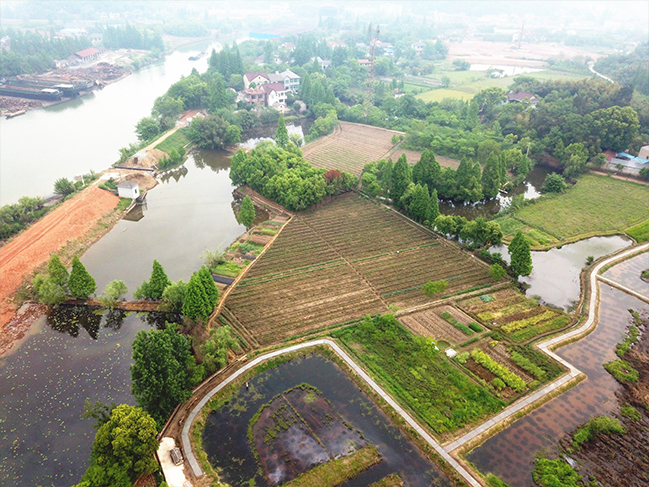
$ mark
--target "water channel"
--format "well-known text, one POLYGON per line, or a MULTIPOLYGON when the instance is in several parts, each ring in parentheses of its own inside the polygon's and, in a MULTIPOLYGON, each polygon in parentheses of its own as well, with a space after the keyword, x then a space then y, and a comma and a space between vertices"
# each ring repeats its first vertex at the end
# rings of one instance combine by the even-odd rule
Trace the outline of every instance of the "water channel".
POLYGON ((275 485, 261 478, 247 436, 248 424, 260 407, 277 395, 302 383, 307 383, 317 388, 338 414, 350 425, 360 431, 367 442, 377 447, 384 460, 343 485, 347 487, 364 487, 396 471, 409 487, 444 486, 451 485, 442 472, 413 444, 399 430, 347 376, 336 364, 318 355, 307 355, 263 372, 249 381, 249 388, 242 386, 234 395, 227 404, 209 415, 203 436, 203 446, 212 465, 220 469, 222 479, 230 485, 242 485, 254 478, 254 485, 275 485))
MULTIPOLYGON (((618 290, 600 282, 599 322, 596 329, 585 338, 557 350, 558 355, 573 364, 587 375, 587 379, 560 396, 536 410, 493 437, 467 455, 468 459, 484 474, 491 472, 499 476, 512 487, 528 487, 531 483, 531 475, 535 454, 542 449, 554 448, 562 436, 596 415, 611 414, 619 405, 614 393, 620 387, 613 377, 605 371, 602 364, 615 359, 615 347, 630 322, 629 308, 639 311, 649 311, 649 305, 618 290)), ((614 280, 623 274, 630 285, 635 286, 640 279, 639 272, 634 275, 624 271, 627 267, 649 267, 649 253, 640 256, 615 266, 604 274, 614 280)))

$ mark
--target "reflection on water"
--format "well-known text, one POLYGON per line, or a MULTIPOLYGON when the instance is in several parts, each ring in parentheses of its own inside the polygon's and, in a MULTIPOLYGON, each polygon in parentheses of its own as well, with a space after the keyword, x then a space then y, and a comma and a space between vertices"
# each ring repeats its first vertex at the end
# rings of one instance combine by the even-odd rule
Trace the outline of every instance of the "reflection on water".
POLYGON ((331 409, 342 416, 347 423, 360 431, 367 442, 376 446, 383 458, 382 462, 343 485, 349 487, 364 487, 396 471, 410 487, 449 486, 449 482, 441 471, 425 457, 346 375, 332 362, 317 355, 310 355, 296 359, 261 373, 248 382, 249 387, 242 386, 228 403, 208 416, 203 437, 203 446, 212 465, 221 469, 221 479, 230 485, 270 485, 259 475, 257 463, 252 453, 247 434, 249 421, 262 406, 279 394, 302 383, 307 383, 317 388, 326 400, 330 401, 331 409))
MULTIPOLYGON (((519 278, 519 281, 525 284, 527 288, 526 292, 527 296, 539 296, 543 303, 562 308, 567 311, 571 311, 578 302, 580 295, 580 272, 586 265, 587 257, 591 256, 595 259, 612 253, 628 246, 632 243, 629 239, 619 236, 612 236, 608 237, 594 237, 546 251, 532 251, 533 270, 530 276, 519 278)), ((505 261, 509 263, 510 259, 508 251, 505 245, 490 248, 490 252, 497 252, 501 253, 505 261)))
POLYGON ((81 418, 86 400, 120 404, 135 404, 130 392, 131 344, 139 330, 148 329, 150 325, 135 315, 116 310, 101 316, 86 307, 61 306, 48 317, 43 317, 33 325, 37 333, 27 338, 21 347, 0 362, 0 486, 33 486, 42 485, 64 487, 76 484, 87 467, 87 462, 96 430, 92 426, 93 421, 81 418))
POLYGON ((533 199, 538 198, 541 194, 540 189, 545 181, 545 177, 552 171, 549 167, 536 165, 521 184, 514 187, 505 194, 499 193, 495 199, 471 204, 458 204, 451 201, 439 200, 439 206, 441 214, 462 216, 468 219, 474 219, 478 217, 489 217, 502 211, 509 207, 514 196, 520 195, 524 195, 525 199, 533 199))
MULTIPOLYGON (((265 141, 274 142, 274 135, 277 127, 276 124, 269 124, 269 125, 255 129, 255 133, 264 135, 258 135, 251 137, 239 144, 239 147, 246 149, 254 149, 260 142, 265 141)), ((300 135, 304 144, 304 138, 303 125, 301 124, 291 123, 286 125, 288 135, 295 134, 300 135)))
POLYGON ((586 337, 577 342, 558 349, 557 353, 585 373, 588 379, 515 423, 487 441, 468 455, 468 459, 484 474, 494 472, 512 487, 528 487, 531 483, 531 474, 535 453, 543 448, 555 446, 561 437, 596 415, 610 414, 617 406, 615 391, 620 387, 613 377, 604 370, 602 364, 617 358, 614 349, 631 318, 626 309, 632 308, 638 311, 649 311, 648 305, 616 289, 600 283, 599 321, 596 329, 586 337))
POLYGON ((208 168, 215 172, 225 171, 229 170, 231 159, 231 154, 225 151, 219 150, 214 150, 202 149, 192 151, 192 156, 195 167, 202 169, 208 168))

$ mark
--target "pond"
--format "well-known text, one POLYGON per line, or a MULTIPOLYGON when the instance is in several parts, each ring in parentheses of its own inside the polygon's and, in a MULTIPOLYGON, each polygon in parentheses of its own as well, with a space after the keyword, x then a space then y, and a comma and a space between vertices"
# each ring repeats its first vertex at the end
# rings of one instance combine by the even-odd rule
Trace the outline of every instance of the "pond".
MULTIPOLYGON (((29 337, 15 346, 10 355, 0 360, 0 458, 0 485, 42 485, 66 487, 78 482, 86 467, 95 432, 91 420, 81 419, 85 400, 134 404, 130 389, 131 345, 138 330, 149 328, 146 315, 141 319, 134 315, 123 317, 113 315, 102 318, 92 314, 66 312, 38 320, 29 331, 29 337)), ((99 294, 110 280, 123 279, 132 293, 151 273, 153 259, 158 259, 171 280, 187 280, 203 264, 201 254, 206 249, 224 248, 246 230, 236 220, 229 172, 230 156, 222 151, 192 151, 184 166, 168 173, 161 184, 148 193, 146 207, 141 209, 141 218, 121 221, 83 255, 82 261, 96 281, 99 294)))
POLYGON ((517 66, 499 65, 477 64, 471 64, 470 71, 486 71, 490 69, 494 70, 498 70, 502 71, 502 76, 511 76, 521 74, 543 71, 543 69, 527 67, 517 66))
MULTIPOLYGON (((617 358, 615 354, 615 347, 630 321, 629 307, 640 312, 649 312, 649 305, 625 293, 600 282, 599 324, 593 332, 579 341, 558 349, 557 354, 574 365, 587 375, 587 379, 560 396, 547 403, 488 440, 467 455, 467 459, 471 462, 484 474, 491 472, 499 476, 512 487, 527 487, 531 485, 531 473, 536 452, 544 448, 553 448, 562 436, 596 415, 609 414, 619 406, 615 393, 620 387, 613 377, 605 371, 602 364, 617 358)), ((637 259, 646 263, 648 253, 626 262, 633 262, 637 259)))
POLYGON ((441 213, 447 215, 455 215, 462 216, 470 220, 480 217, 489 217, 500 212, 509 207, 514 196, 520 195, 524 195, 525 199, 533 199, 538 198, 541 194, 541 188, 547 175, 552 172, 551 168, 537 164, 527 176, 522 183, 514 187, 505 194, 500 193, 494 200, 482 201, 472 204, 458 204, 451 201, 439 200, 439 208, 441 213))
MULTIPOLYGON (((355 442, 357 447, 361 447, 364 441, 375 446, 384 460, 342 485, 349 487, 364 487, 392 473, 398 473, 408 486, 444 486, 451 485, 444 475, 374 404, 370 398, 357 387, 335 363, 319 355, 311 354, 290 361, 261 373, 248 382, 248 387, 242 386, 225 405, 209 414, 203 435, 203 447, 212 465, 220 470, 221 480, 231 485, 241 485, 254 479, 254 485, 276 485, 259 475, 260 467, 254 457, 251 446, 248 442, 248 428, 250 421, 260 408, 277 396, 303 383, 309 384, 323 394, 320 398, 314 398, 314 404, 325 399, 329 419, 328 428, 340 432, 334 436, 323 434, 321 443, 331 453, 342 454, 340 437, 355 442)), ((255 440, 263 464, 275 466, 270 472, 275 474, 275 479, 283 479, 264 448, 263 435, 260 441, 255 440)), ((300 459, 305 464, 328 458, 317 442, 311 442, 310 457, 300 459)), ((299 403, 292 390, 286 400, 292 404, 299 403)), ((310 426, 308 430, 321 434, 320 429, 310 426)), ((268 422, 267 415, 263 415, 258 422, 268 422)), ((321 414, 324 407, 314 412, 321 414)), ((312 424, 308 418, 305 423, 312 424)))
MULTIPOLYGON (((275 133, 277 128, 277 123, 271 123, 258 127, 256 127, 246 131, 248 138, 240 143, 239 146, 244 149, 254 149, 261 141, 269 141, 274 142, 275 133)), ((289 137, 293 134, 299 135, 304 143, 305 134, 308 134, 308 130, 313 120, 303 118, 285 123, 289 137)))
MULTIPOLYGON (((620 236, 610 236, 608 237, 594 237, 574 243, 564 245, 560 248, 554 248, 547 251, 531 251, 532 257, 533 269, 530 276, 518 278, 520 282, 525 284, 527 297, 538 296, 542 303, 572 311, 580 299, 580 272, 586 265, 587 258, 591 256, 595 259, 615 252, 632 244, 630 239, 620 236)), ((504 260, 509 263, 510 259, 508 251, 505 245, 490 247, 490 252, 498 252, 502 254, 504 260)))

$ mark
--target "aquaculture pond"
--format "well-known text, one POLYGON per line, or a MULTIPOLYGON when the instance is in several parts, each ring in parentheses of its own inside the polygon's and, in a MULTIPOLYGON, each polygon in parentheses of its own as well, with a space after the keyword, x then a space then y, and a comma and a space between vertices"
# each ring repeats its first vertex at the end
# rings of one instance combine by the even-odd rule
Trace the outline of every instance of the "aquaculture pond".
POLYGON ((333 458, 347 455, 369 444, 377 448, 382 460, 343 485, 347 487, 364 487, 392 473, 397 473, 409 487, 451 485, 445 476, 346 375, 335 363, 317 354, 309 354, 264 371, 239 388, 225 405, 209 414, 202 437, 202 445, 212 466, 219 470, 222 481, 232 485, 244 485, 270 486, 288 481, 299 474, 333 458))
MULTIPOLYGON (((594 237, 545 251, 532 251, 533 270, 530 276, 519 278, 519 281, 525 284, 527 297, 538 296, 544 304, 562 308, 567 311, 571 311, 578 302, 580 297, 580 273, 587 264, 587 259, 590 255, 595 259, 615 252, 632 244, 630 239, 619 236, 611 236, 607 237, 594 237)), ((505 261, 509 262, 510 258, 506 246, 490 247, 490 252, 497 252, 501 253, 505 261)), ((642 280, 636 279, 642 284, 642 280)), ((636 272, 638 278, 640 273, 636 272)))
MULTIPOLYGON (((596 415, 610 414, 619 407, 616 395, 619 385, 613 377, 605 371, 602 364, 617 358, 615 348, 630 321, 629 307, 643 313, 649 311, 649 305, 605 284, 600 283, 599 323, 594 331, 584 338, 557 350, 557 354, 574 365, 587 375, 587 379, 560 396, 539 408, 496 435, 468 454, 466 458, 485 474, 492 472, 513 487, 528 487, 532 484, 531 475, 535 455, 539 450, 555 448, 561 437, 596 415)), ((637 259, 646 261, 648 253, 626 262, 633 262, 637 259)))
MULTIPOLYGON (((86 467, 95 432, 92 420, 81 418, 86 400, 120 404, 135 404, 130 389, 131 344, 137 332, 152 327, 145 321, 152 318, 146 315, 141 318, 118 311, 102 316, 85 307, 60 307, 57 312, 36 321, 20 348, 0 360, 0 486, 54 486, 67 487, 78 482, 86 467)), ((162 316, 157 322, 165 322, 162 316)))

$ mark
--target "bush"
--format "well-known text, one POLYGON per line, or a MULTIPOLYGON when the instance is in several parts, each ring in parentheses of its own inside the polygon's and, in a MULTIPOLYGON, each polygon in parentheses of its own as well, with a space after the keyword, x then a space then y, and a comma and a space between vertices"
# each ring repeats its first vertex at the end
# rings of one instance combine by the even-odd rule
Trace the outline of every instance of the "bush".
POLYGON ((423 285, 422 289, 425 295, 431 298, 435 295, 442 293, 447 289, 448 283, 446 280, 440 280, 438 281, 430 281, 423 285))
POLYGON ((629 418, 633 420, 640 421, 642 418, 642 414, 638 411, 632 406, 628 405, 624 406, 620 409, 620 414, 624 417, 625 417, 629 418))
POLYGON ((505 269, 499 264, 497 263, 493 263, 489 268, 489 272, 491 277, 493 281, 497 281, 501 279, 507 275, 507 273, 505 269))
POLYGON ((604 368, 611 374, 615 377, 615 379, 622 383, 638 382, 639 374, 637 370, 633 368, 629 362, 622 360, 615 360, 604 364, 604 368))
POLYGON ((165 289, 162 296, 162 304, 165 309, 172 312, 181 312, 185 298, 187 289, 187 284, 182 279, 177 282, 173 282, 168 286, 165 289))
POLYGON ((69 289, 72 296, 78 299, 86 299, 96 291, 96 282, 90 275, 77 256, 74 256, 72 263, 72 269, 69 280, 69 289))
POLYGON ((74 185, 71 181, 66 178, 60 178, 55 181, 54 188, 54 193, 61 195, 66 196, 75 192, 76 190, 74 185))
POLYGON ((457 321, 451 314, 447 312, 443 312, 440 316, 446 321, 461 331, 466 335, 470 335, 474 333, 472 329, 457 321))
POLYGON ((239 343, 232 333, 232 328, 228 325, 224 326, 212 328, 210 332, 210 338, 199 348, 204 355, 203 364, 206 375, 210 375, 217 370, 227 365, 228 350, 239 351, 240 347, 239 343))
POLYGON ((470 329, 476 332, 481 332, 483 331, 483 327, 477 323, 475 322, 473 322, 468 325, 468 326, 470 329))
POLYGON ((499 378, 497 377, 492 380, 492 384, 496 389, 500 391, 504 389, 506 386, 506 384, 499 378))
POLYGON ((573 448, 578 449, 585 443, 595 439, 602 434, 626 434, 626 429, 617 419, 606 416, 599 416, 591 419, 573 435, 573 448))
POLYGON ((532 475, 535 482, 541 487, 580 487, 581 485, 579 474, 573 470, 569 464, 561 458, 553 460, 541 457, 537 457, 532 475))
POLYGON ((555 173, 551 173, 547 175, 542 188, 542 193, 562 193, 566 190, 568 186, 564 178, 559 174, 555 173))
POLYGON ((456 355, 455 359, 458 363, 463 364, 464 364, 468 361, 469 357, 470 356, 468 352, 464 352, 457 355, 456 355))
POLYGON ((533 363, 528 359, 515 351, 512 351, 510 355, 513 362, 520 367, 533 375, 537 380, 542 381, 547 378, 547 373, 537 365, 533 363))

